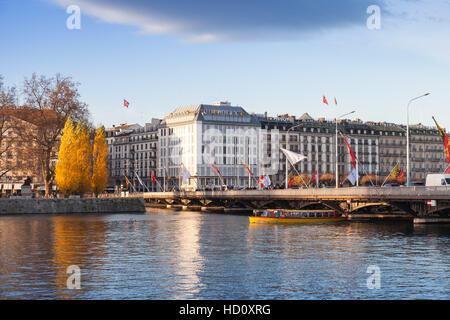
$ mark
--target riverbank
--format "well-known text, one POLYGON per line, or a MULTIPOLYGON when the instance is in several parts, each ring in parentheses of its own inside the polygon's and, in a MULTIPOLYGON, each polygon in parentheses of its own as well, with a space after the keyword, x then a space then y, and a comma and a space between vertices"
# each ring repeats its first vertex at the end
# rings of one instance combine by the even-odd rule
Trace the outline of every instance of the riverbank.
POLYGON ((19 199, 0 199, 0 215, 35 214, 78 214, 101 213, 138 213, 145 212, 145 207, 144 200, 139 198, 90 198, 68 199, 19 199))

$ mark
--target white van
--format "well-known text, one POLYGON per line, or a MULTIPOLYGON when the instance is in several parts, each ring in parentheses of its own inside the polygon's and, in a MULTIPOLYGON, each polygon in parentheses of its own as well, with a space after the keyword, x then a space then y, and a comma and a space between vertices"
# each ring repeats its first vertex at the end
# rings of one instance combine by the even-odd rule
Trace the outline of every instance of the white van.
POLYGON ((426 182, 425 186, 450 186, 450 174, 428 174, 426 178, 426 182))

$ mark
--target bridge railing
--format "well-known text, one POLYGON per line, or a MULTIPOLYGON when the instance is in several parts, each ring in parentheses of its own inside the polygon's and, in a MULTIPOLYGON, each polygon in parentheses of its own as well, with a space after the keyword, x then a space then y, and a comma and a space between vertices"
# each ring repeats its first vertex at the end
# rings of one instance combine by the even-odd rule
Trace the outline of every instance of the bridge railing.
POLYGON ((144 198, 163 199, 177 198, 196 199, 273 199, 293 200, 310 199, 320 200, 333 199, 361 199, 386 200, 405 199, 403 200, 428 199, 446 199, 450 200, 450 187, 417 187, 367 187, 333 188, 290 189, 288 190, 283 189, 271 190, 238 190, 222 191, 168 192, 150 192, 141 194, 144 198))

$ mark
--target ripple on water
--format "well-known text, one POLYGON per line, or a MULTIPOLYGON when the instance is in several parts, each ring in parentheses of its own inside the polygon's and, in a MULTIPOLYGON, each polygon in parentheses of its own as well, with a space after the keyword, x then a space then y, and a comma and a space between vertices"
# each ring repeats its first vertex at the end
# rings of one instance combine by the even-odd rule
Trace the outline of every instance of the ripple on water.
POLYGON ((14 299, 214 299, 450 299, 450 227, 417 227, 407 223, 348 223, 295 226, 271 225, 249 225, 247 217, 240 216, 161 211, 140 215, 40 216, 1 217, 0 223, 0 298, 14 299), (76 264, 81 268, 81 290, 67 290, 67 267, 76 264), (369 290, 366 283, 368 277, 367 268, 371 265, 379 266, 381 273, 381 288, 369 290))

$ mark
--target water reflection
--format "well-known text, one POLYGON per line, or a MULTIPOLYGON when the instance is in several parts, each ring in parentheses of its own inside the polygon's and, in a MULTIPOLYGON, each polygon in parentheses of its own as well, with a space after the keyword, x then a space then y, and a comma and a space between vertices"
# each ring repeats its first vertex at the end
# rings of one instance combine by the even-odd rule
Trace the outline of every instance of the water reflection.
POLYGON ((421 226, 408 223, 350 223, 303 225, 271 225, 249 224, 247 217, 226 215, 164 211, 159 210, 143 214, 132 214, 65 216, 37 215, 0 218, 0 298, 117 299, 382 299, 450 299, 450 226, 421 226), (66 271, 69 265, 79 265, 82 275, 81 290, 69 290, 66 286, 68 275, 66 271), (369 290, 366 285, 368 265, 378 265, 382 273, 381 289, 369 290))
MULTIPOLYGON (((105 222, 101 220, 77 217, 63 216, 57 216, 50 218, 53 225, 53 257, 52 262, 54 265, 55 275, 56 291, 58 298, 69 298, 81 293, 79 290, 67 290, 67 280, 70 275, 66 272, 68 267, 74 265, 78 266, 82 270, 92 268, 91 274, 94 269, 101 267, 104 256, 104 245, 106 229, 105 222)), ((87 290, 83 287, 82 290, 87 290)))

